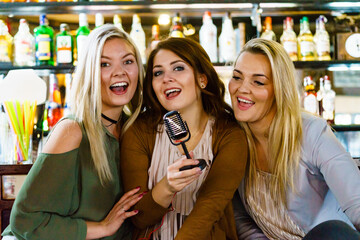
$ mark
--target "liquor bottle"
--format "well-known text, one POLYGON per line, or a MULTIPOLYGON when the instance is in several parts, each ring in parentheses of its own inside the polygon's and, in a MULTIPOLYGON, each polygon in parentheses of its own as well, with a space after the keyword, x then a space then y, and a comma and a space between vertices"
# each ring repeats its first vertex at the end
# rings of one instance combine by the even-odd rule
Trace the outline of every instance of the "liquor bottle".
POLYGON ((70 115, 71 111, 70 110, 70 105, 69 101, 70 95, 70 89, 72 78, 72 77, 71 73, 67 73, 66 75, 65 73, 65 85, 66 89, 65 94, 65 102, 63 112, 63 116, 67 116, 70 115))
POLYGON ((185 37, 184 32, 184 30, 181 18, 179 13, 176 13, 175 17, 173 17, 172 21, 172 25, 170 29, 170 33, 169 36, 172 37, 178 37, 183 38, 185 37))
POLYGON ((57 79, 55 75, 56 74, 50 74, 49 79, 49 97, 46 105, 47 109, 47 120, 49 129, 51 130, 62 116, 61 103, 60 91, 59 91, 57 79))
POLYGON ((20 19, 20 22, 18 32, 15 34, 14 39, 14 65, 19 66, 34 66, 35 64, 35 40, 34 36, 30 33, 30 30, 26 20, 24 19, 20 19))
POLYGON ((238 56, 238 55, 245 44, 246 42, 246 34, 245 23, 243 22, 239 22, 238 24, 238 28, 236 28, 234 32, 235 32, 236 52, 236 56, 238 56))
POLYGON ((224 63, 230 63, 235 61, 236 55, 235 33, 234 30, 231 18, 230 17, 230 13, 228 13, 224 18, 223 20, 221 33, 219 37, 219 62, 224 63))
POLYGON ((323 105, 324 89, 324 78, 322 77, 320 77, 319 82, 319 90, 317 92, 318 107, 319 111, 319 115, 322 116, 323 116, 323 105))
POLYGON ((217 27, 214 25, 211 17, 211 13, 208 11, 206 11, 203 16, 203 24, 200 29, 199 34, 199 40, 201 45, 207 53, 209 55, 211 62, 215 63, 218 62, 217 51, 217 27))
POLYGON ((304 109, 312 113, 317 114, 318 114, 318 103, 315 88, 315 83, 312 78, 311 76, 306 76, 304 79, 305 94, 304 97, 304 109))
POLYGON ((315 47, 312 34, 309 27, 309 22, 307 17, 303 17, 302 20, 302 28, 298 38, 299 38, 299 45, 300 49, 299 54, 299 60, 302 61, 314 61, 315 59, 315 47))
POLYGON ((102 14, 100 13, 96 13, 95 18, 95 28, 97 28, 103 25, 104 25, 104 18, 102 14))
POLYGON ((145 33, 142 27, 140 17, 136 14, 133 15, 133 20, 130 35, 131 39, 134 41, 140 53, 142 61, 145 65, 146 61, 146 40, 145 33))
POLYGON ((284 21, 283 30, 284 28, 283 33, 280 38, 280 41, 282 45, 286 51, 289 55, 292 61, 297 61, 298 59, 298 52, 297 39, 296 34, 293 29, 293 19, 290 17, 286 17, 286 19, 284 21))
POLYGON ((79 60, 83 57, 85 49, 85 47, 88 35, 90 34, 90 29, 88 28, 88 24, 87 17, 85 13, 80 13, 79 16, 79 28, 77 29, 76 36, 77 55, 77 60, 79 63, 79 60))
POLYGON ((122 21, 120 15, 116 14, 115 14, 113 18, 113 24, 122 31, 125 32, 122 25, 122 21))
POLYGON ((160 41, 160 26, 156 24, 152 26, 152 34, 150 46, 150 51, 152 51, 157 45, 160 41))
POLYGON ((268 17, 265 18, 265 23, 264 21, 265 28, 263 32, 260 37, 264 39, 276 41, 276 36, 272 29, 272 18, 268 16, 268 17))
POLYGON ((318 26, 315 34, 314 37, 315 46, 316 46, 317 59, 321 61, 331 60, 330 51, 330 38, 328 32, 326 31, 325 24, 327 20, 324 15, 320 15, 318 19, 316 21, 318 26))
POLYGON ((329 124, 334 124, 335 110, 335 99, 336 95, 335 91, 331 89, 331 83, 330 79, 328 75, 325 75, 324 78, 324 87, 323 106, 323 118, 326 119, 329 124))
POLYGON ((34 29, 35 41, 35 61, 37 66, 44 65, 48 65, 53 66, 54 64, 54 39, 53 41, 54 35, 54 31, 47 23, 46 16, 44 15, 40 15, 40 25, 34 29))
POLYGON ((12 61, 12 54, 13 42, 13 38, 10 34, 6 25, 3 21, 4 20, 0 20, 0 62, 7 63, 11 63, 12 61))
POLYGON ((73 59, 74 43, 72 35, 68 32, 69 28, 67 24, 66 23, 62 23, 61 25, 60 23, 60 31, 56 36, 56 48, 57 64, 60 65, 72 65, 73 63, 73 59))

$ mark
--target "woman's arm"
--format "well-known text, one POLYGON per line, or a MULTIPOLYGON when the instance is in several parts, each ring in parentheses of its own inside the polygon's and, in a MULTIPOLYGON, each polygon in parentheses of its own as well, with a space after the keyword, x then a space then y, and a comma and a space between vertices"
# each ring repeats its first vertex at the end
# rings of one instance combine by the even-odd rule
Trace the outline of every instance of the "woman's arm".
POLYGON ((360 230, 360 172, 349 153, 347 153, 341 144, 336 138, 329 126, 321 120, 317 119, 316 121, 312 121, 307 127, 304 136, 303 144, 312 147, 307 149, 312 149, 311 156, 314 165, 318 167, 327 184, 339 203, 342 209, 357 229, 360 230))
POLYGON ((248 240, 254 240, 258 239, 263 240, 267 240, 268 238, 264 235, 262 231, 253 220, 247 212, 241 199, 238 191, 236 191, 232 200, 234 212, 237 234, 239 239, 248 240))
POLYGON ((224 211, 227 205, 231 203, 235 191, 238 187, 244 175, 248 152, 247 147, 247 143, 244 132, 235 124, 225 129, 218 130, 218 136, 212 136, 217 138, 215 143, 213 164, 205 181, 199 191, 198 198, 192 211, 177 234, 176 239, 207 239, 216 222, 218 222, 224 215, 224 211))

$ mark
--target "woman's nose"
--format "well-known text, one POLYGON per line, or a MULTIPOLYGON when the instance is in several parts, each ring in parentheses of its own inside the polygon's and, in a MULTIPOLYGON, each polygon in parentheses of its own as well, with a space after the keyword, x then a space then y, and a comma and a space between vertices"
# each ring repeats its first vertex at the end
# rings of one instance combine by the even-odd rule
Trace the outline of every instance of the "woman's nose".
POLYGON ((120 76, 125 75, 125 69, 120 65, 118 65, 114 70, 113 74, 114 78, 116 76, 120 76))
POLYGON ((164 71, 163 76, 163 82, 173 82, 174 80, 174 79, 171 73, 170 73, 166 71, 164 71))
POLYGON ((243 82, 239 84, 237 91, 244 93, 249 93, 250 91, 250 85, 249 81, 245 80, 243 81, 241 81, 243 82))

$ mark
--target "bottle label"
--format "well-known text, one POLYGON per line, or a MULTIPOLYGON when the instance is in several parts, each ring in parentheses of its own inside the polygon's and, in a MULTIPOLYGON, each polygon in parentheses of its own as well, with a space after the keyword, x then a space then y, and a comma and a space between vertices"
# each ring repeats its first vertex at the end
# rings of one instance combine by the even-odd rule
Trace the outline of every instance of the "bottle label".
POLYGON ((32 43, 28 41, 24 40, 20 40, 15 42, 15 51, 14 58, 15 56, 14 62, 19 65, 32 65, 30 64, 34 61, 33 56, 32 43))
POLYGON ((38 45, 38 50, 37 48, 36 56, 38 60, 50 60, 51 57, 50 44, 51 39, 49 35, 47 34, 41 34, 37 36, 36 37, 36 41, 38 45))
POLYGON ((0 40, 0 62, 10 62, 9 51, 9 43, 5 40, 0 40))
POLYGON ((86 35, 81 35, 77 36, 77 60, 79 61, 84 53, 87 39, 89 37, 86 35))
POLYGON ((314 94, 310 94, 306 96, 305 95, 304 102, 304 106, 305 110, 306 110, 312 113, 318 113, 317 108, 318 105, 316 97, 314 94))
POLYGON ((283 46, 288 54, 290 55, 295 54, 297 54, 297 42, 295 41, 284 41, 283 44, 283 46))
POLYGON ((72 51, 71 40, 71 36, 58 36, 57 39, 57 62, 60 63, 72 63, 72 51))
POLYGON ((316 46, 317 50, 318 57, 319 56, 329 56, 330 54, 330 42, 325 40, 321 40, 319 39, 316 46))
POLYGON ((300 52, 302 57, 313 56, 314 56, 314 45, 313 41, 301 41, 300 44, 300 52))

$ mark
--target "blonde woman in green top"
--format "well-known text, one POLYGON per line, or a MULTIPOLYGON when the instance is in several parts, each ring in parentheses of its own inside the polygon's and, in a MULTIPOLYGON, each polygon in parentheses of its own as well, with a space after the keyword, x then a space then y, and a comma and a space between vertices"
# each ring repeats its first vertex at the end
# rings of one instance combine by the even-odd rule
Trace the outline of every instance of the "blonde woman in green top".
POLYGON ((143 68, 139 52, 127 34, 119 30, 112 25, 108 24, 94 30, 89 36, 86 48, 87 52, 79 59, 71 89, 71 117, 65 117, 56 125, 48 139, 41 153, 30 171, 24 184, 14 203, 10 218, 10 224, 3 234, 5 238, 20 239, 77 239, 129 239, 131 230, 125 219, 137 214, 138 210, 128 210, 141 199, 144 193, 135 188, 124 194, 119 174, 119 146, 118 141, 122 133, 132 124, 139 112, 139 107, 142 102, 142 94, 143 68), (132 116, 125 118, 125 109, 127 114, 132 116))

